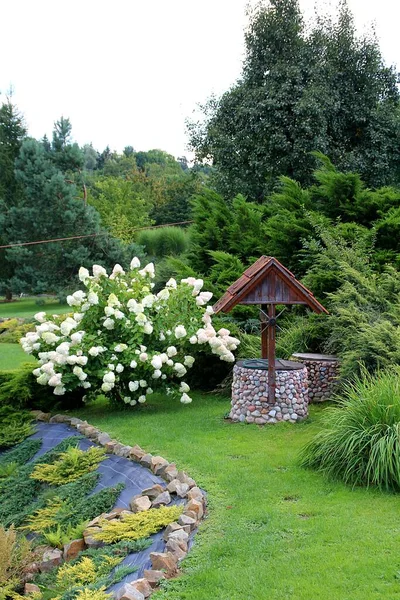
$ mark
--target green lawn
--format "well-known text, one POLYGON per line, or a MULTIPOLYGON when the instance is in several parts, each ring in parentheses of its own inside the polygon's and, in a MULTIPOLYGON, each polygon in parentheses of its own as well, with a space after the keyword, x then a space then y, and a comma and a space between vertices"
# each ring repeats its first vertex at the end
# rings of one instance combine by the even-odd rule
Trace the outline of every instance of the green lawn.
POLYGON ((71 311, 71 308, 66 304, 61 304, 55 299, 46 299, 46 303, 43 307, 36 304, 36 298, 24 298, 22 299, 16 299, 15 301, 9 302, 0 301, 0 318, 9 317, 21 317, 25 318, 32 317, 37 313, 44 310, 50 314, 62 314, 71 311))
POLYGON ((27 362, 34 362, 35 360, 32 356, 25 353, 22 349, 19 344, 11 343, 0 343, 0 370, 17 369, 22 363, 27 362))
POLYGON ((207 395, 194 394, 193 404, 184 406, 167 398, 157 397, 138 411, 116 412, 100 401, 80 412, 80 416, 127 444, 138 444, 154 454, 160 454, 189 472, 209 494, 209 515, 196 537, 196 543, 183 565, 183 574, 179 579, 168 582, 165 590, 153 595, 154 600, 328 600, 367 600, 400 598, 400 553, 399 496, 360 489, 353 490, 297 466, 299 448, 318 430, 323 407, 312 407, 312 416, 308 422, 296 425, 282 424, 262 428, 254 425, 230 424, 221 417, 229 410, 229 400, 207 395))

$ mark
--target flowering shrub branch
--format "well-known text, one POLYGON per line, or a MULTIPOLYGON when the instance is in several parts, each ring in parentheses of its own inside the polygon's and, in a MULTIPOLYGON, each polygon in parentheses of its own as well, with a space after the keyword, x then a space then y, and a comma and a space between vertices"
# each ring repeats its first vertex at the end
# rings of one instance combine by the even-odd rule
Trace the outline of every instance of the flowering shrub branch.
POLYGON ((93 276, 83 266, 79 271, 79 277, 87 291, 79 290, 67 297, 67 302, 75 312, 62 320, 57 316, 49 317, 44 311, 35 315, 37 322, 36 331, 27 333, 20 341, 24 351, 37 357, 40 366, 33 371, 38 383, 53 387, 55 396, 84 387, 88 398, 99 393, 107 395, 111 400, 131 405, 144 402, 154 390, 165 390, 179 396, 182 403, 190 403, 189 386, 182 380, 195 361, 189 350, 196 345, 202 345, 224 361, 234 362, 233 352, 240 342, 226 329, 215 330, 212 324, 213 309, 208 304, 213 294, 202 291, 203 283, 202 279, 188 278, 178 283, 172 278, 158 294, 153 294, 154 265, 150 263, 140 270, 140 259, 133 258, 128 274, 117 264, 109 276, 103 266, 93 265, 93 276))

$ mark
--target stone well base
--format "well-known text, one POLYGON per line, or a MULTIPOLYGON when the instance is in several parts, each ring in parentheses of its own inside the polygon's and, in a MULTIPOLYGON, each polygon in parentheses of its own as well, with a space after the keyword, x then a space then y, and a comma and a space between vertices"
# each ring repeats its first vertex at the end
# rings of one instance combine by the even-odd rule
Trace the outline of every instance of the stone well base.
POLYGON ((306 366, 308 372, 309 392, 309 401, 313 403, 322 402, 330 399, 337 389, 340 364, 339 360, 336 356, 330 355, 315 354, 309 353, 295 353, 290 360, 298 360, 306 366))
POLYGON ((286 361, 277 361, 277 365, 287 364, 288 369, 276 370, 276 398, 273 404, 268 403, 268 374, 266 360, 264 368, 249 368, 242 365, 247 361, 240 361, 234 366, 233 373, 232 396, 230 418, 234 421, 260 424, 273 423, 284 421, 296 422, 305 419, 308 415, 308 390, 307 369, 303 364, 286 361))

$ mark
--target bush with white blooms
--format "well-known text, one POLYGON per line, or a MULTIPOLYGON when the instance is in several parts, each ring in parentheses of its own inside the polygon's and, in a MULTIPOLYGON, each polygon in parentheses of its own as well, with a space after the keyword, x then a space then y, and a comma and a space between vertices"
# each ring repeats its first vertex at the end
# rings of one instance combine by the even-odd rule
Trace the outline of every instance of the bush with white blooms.
POLYGON ((216 331, 212 324, 213 308, 206 305, 212 297, 211 293, 202 291, 203 280, 189 277, 178 283, 172 278, 159 293, 153 294, 155 270, 152 262, 141 269, 139 259, 134 258, 127 273, 117 264, 109 276, 102 266, 93 265, 92 275, 82 266, 79 271, 79 278, 87 291, 78 290, 66 299, 73 312, 66 317, 48 316, 44 311, 34 315, 38 323, 35 332, 30 332, 20 340, 24 351, 37 357, 40 365, 33 371, 39 384, 51 386, 55 394, 60 396, 83 387, 87 398, 102 393, 114 401, 133 406, 145 402, 147 396, 158 390, 177 395, 182 403, 190 403, 189 386, 184 381, 185 375, 195 362, 190 350, 199 345, 217 355, 224 361, 235 362, 233 353, 240 341, 231 336, 229 330, 223 328, 216 331))

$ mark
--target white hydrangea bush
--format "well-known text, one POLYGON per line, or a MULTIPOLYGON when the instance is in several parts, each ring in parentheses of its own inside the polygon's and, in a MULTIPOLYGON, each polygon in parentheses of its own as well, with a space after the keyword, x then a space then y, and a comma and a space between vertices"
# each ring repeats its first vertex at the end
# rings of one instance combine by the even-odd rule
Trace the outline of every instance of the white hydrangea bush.
POLYGON ((144 402, 155 390, 177 395, 182 403, 191 403, 190 389, 184 378, 196 359, 190 353, 197 344, 210 351, 224 361, 234 362, 234 353, 240 341, 231 336, 229 330, 223 328, 216 331, 212 324, 213 309, 208 304, 213 294, 203 291, 202 279, 188 278, 178 283, 172 278, 159 293, 153 294, 154 264, 150 263, 141 269, 139 259, 134 258, 127 273, 118 263, 109 276, 102 266, 93 265, 92 275, 83 266, 79 271, 79 278, 87 291, 79 290, 66 298, 73 312, 68 317, 51 316, 41 311, 34 316, 38 323, 35 332, 29 332, 20 340, 24 351, 37 357, 39 365, 33 372, 39 384, 52 387, 54 394, 60 396, 83 387, 87 398, 102 393, 114 401, 133 406, 144 402))

